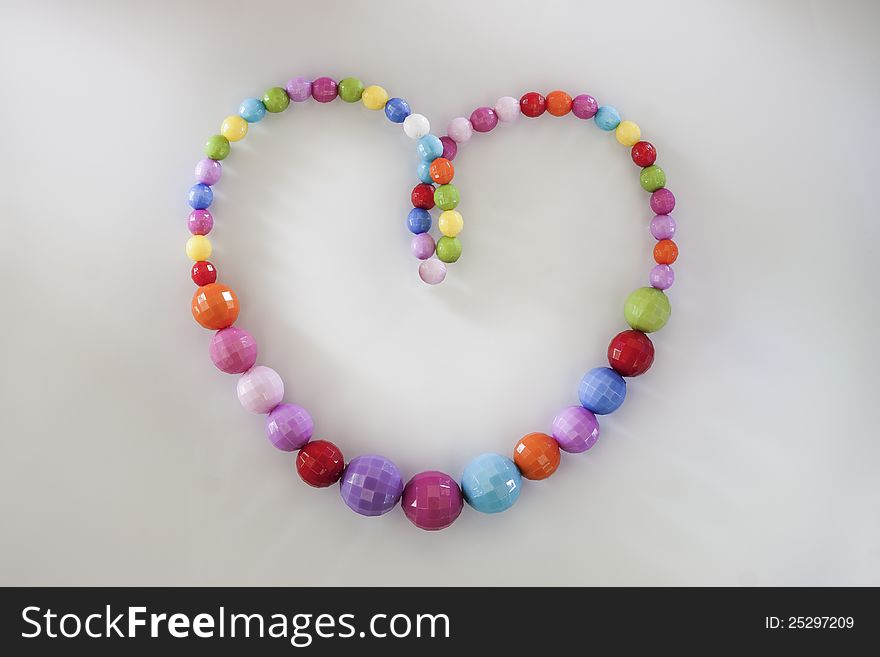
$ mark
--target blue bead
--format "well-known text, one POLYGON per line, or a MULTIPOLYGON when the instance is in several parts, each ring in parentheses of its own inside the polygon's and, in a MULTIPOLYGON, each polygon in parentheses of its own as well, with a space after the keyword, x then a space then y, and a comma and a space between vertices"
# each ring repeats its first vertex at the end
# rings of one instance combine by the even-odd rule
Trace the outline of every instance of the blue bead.
POLYGON ((626 394, 626 383, 622 376, 612 369, 604 367, 591 369, 582 379, 579 389, 579 397, 581 405, 595 414, 602 415, 611 413, 619 408, 624 401, 626 394))
POLYGON ((419 154, 423 161, 430 162, 442 155, 443 151, 443 145, 440 139, 432 133, 419 139, 417 146, 419 154))
POLYGON ((521 475, 519 470, 511 459, 492 453, 479 456, 470 462, 464 470, 461 480, 461 489, 466 500, 475 510, 485 513, 498 513, 511 507, 519 497, 521 486, 521 475))
POLYGON ((620 115, 616 108, 609 106, 600 106, 594 116, 594 119, 597 126, 603 130, 608 131, 615 130, 620 122, 620 115))
POLYGON ((240 116, 245 119, 248 123, 253 123, 258 122, 263 119, 266 113, 266 108, 262 101, 256 98, 247 98, 240 104, 239 111, 240 116))
POLYGON ((213 192, 211 187, 202 183, 197 183, 190 188, 188 195, 188 204, 194 209, 200 210, 209 208, 213 200, 213 192))
POLYGON ((434 182, 430 174, 430 167, 431 163, 427 161, 422 161, 417 168, 417 176, 421 182, 430 184, 434 182))
POLYGON ((392 98, 387 101, 384 110, 387 118, 394 123, 402 123, 411 113, 410 105, 403 98, 392 98))
POLYGON ((415 234, 420 234, 428 232, 431 228, 432 222, 431 214, 427 210, 420 208, 413 208, 409 213, 407 220, 407 224, 410 231, 415 234))

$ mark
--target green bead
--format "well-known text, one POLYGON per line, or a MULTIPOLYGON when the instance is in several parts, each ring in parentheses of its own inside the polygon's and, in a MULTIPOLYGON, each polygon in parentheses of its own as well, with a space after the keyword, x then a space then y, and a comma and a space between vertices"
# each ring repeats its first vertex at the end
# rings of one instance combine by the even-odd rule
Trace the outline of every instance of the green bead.
POLYGON ((267 90, 262 97, 262 101, 265 107, 268 112, 277 113, 284 111, 290 105, 290 100, 284 88, 278 87, 274 87, 267 90))
POLYGON ((451 184, 438 186, 434 194, 434 201, 437 206, 443 210, 452 210, 457 206, 460 200, 460 196, 456 187, 451 184))
POLYGON ((643 189, 649 192, 653 192, 661 188, 665 187, 666 181, 665 173, 662 168, 656 165, 652 165, 642 169, 640 176, 640 183, 643 189))
POLYGON ((353 77, 349 77, 341 80, 338 84, 338 95, 344 102, 353 103, 360 100, 364 90, 364 86, 361 80, 353 77))
POLYGON ((647 333, 658 331, 665 325, 669 318, 671 311, 670 303, 667 296, 660 290, 652 287, 642 287, 632 292, 628 297, 625 303, 624 313, 626 320, 632 329, 647 333))
POLYGON ((218 134, 209 138, 205 145, 204 151, 208 158, 215 160, 223 160, 230 154, 230 144, 227 138, 218 134))
POLYGON ((436 253, 438 258, 445 263, 454 263, 460 258, 462 250, 461 242, 456 237, 443 236, 436 242, 436 253))

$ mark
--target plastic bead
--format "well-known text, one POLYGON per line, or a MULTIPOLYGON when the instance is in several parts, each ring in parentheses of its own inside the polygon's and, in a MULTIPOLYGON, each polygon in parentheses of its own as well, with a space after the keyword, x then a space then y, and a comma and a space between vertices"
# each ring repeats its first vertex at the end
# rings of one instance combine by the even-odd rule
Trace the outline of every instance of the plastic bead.
POLYGON ((290 100, 285 89, 280 87, 272 87, 265 92, 262 98, 262 101, 268 112, 275 113, 279 113, 285 110, 290 105, 290 100))
POLYGON ((383 87, 376 85, 372 85, 365 88, 362 94, 361 99, 363 104, 367 109, 374 110, 383 110, 389 97, 387 92, 383 87))
POLYGON ((434 187, 430 184, 419 184, 414 187, 411 193, 411 202, 414 207, 429 210, 435 206, 434 199, 434 187))
POLYGON ((518 99, 508 96, 498 99, 493 107, 499 121, 503 124, 510 124, 515 122, 520 114, 520 105, 518 99))
POLYGON ((447 271, 446 264, 436 258, 428 258, 421 262, 418 269, 419 276, 424 283, 431 285, 435 285, 440 283, 445 279, 447 271))
POLYGON ((294 102, 306 102, 312 95, 312 84, 310 80, 304 77, 297 77, 288 81, 285 86, 286 91, 290 100, 294 102))
POLYGON ((391 98, 386 103, 384 108, 385 114, 389 121, 399 124, 404 122, 404 121, 411 113, 411 109, 407 101, 401 98, 391 98))
POLYGON ((340 484, 340 494, 345 504, 357 513, 366 516, 377 516, 385 514, 396 505, 402 494, 404 486, 400 472, 396 465, 387 458, 377 455, 363 455, 350 461, 343 474, 340 484))
POLYGON ((405 486, 402 494, 401 505, 406 516, 416 527, 428 531, 437 531, 450 526, 459 516, 463 508, 463 498, 458 483, 447 474, 437 471, 426 471, 414 475, 405 486))
POLYGON ((210 239, 203 235, 194 235, 186 242, 186 254, 194 262, 206 260, 211 256, 212 250, 210 239))
POLYGON ((443 149, 443 145, 439 138, 432 134, 428 134, 419 139, 417 145, 417 150, 422 160, 430 162, 442 155, 443 149))
POLYGON ((622 376, 613 369, 604 367, 599 367, 591 370, 584 375, 579 387, 579 399, 582 406, 596 415, 610 414, 619 408, 625 400, 626 392, 626 383, 622 376))
POLYGON ((206 209, 199 209, 191 212, 188 218, 188 230, 194 235, 205 235, 209 234, 213 227, 214 222, 210 211, 206 209))
POLYGON ((598 108, 593 120, 600 129, 607 131, 615 130, 620 122, 620 117, 617 109, 611 106, 602 106, 598 108))
POLYGON ((214 185, 220 180, 222 172, 222 165, 217 161, 210 158, 202 158, 197 164, 195 168, 195 176, 198 182, 208 185, 214 185))
POLYGON ((227 138, 230 142, 234 142, 239 141, 246 136, 248 129, 248 122, 240 116, 236 115, 230 115, 224 119, 221 125, 220 134, 227 138))
POLYGON ((236 390, 239 401, 245 409, 251 412, 261 414, 268 413, 281 402, 284 392, 284 385, 282 379, 275 370, 265 366, 255 366, 240 376, 237 383, 236 390))
POLYGON ((587 94, 582 94, 575 97, 572 101, 572 112, 578 119, 589 119, 594 117, 598 110, 598 104, 595 98, 587 94))
POLYGON ((665 290, 672 286, 675 278, 673 269, 669 265, 661 264, 657 264, 651 271, 649 277, 649 282, 652 287, 661 290, 665 290))
POLYGON ((678 256, 678 248, 675 242, 670 239, 665 239, 658 241, 653 250, 653 254, 655 261, 659 264, 670 265, 674 263, 678 256))
POLYGON ((188 195, 188 203, 193 209, 200 210, 210 207, 213 201, 213 192, 211 187, 202 183, 197 183, 190 188, 188 195))
POLYGON ((521 474, 512 460, 497 454, 483 454, 470 462, 465 468, 461 478, 461 488, 465 499, 475 510, 485 513, 498 513, 510 508, 519 497, 521 488, 521 474))
POLYGON ((230 154, 230 144, 228 140, 221 135, 214 135, 209 138, 205 145, 204 150, 205 155, 211 159, 220 161, 224 159, 230 154))
POLYGON ((239 107, 239 115, 249 123, 255 123, 260 121, 265 117, 266 109, 261 100, 256 98, 248 98, 243 100, 239 107))
POLYGON ((650 230, 653 237, 658 240, 670 239, 675 235, 676 229, 676 222, 670 215, 656 215, 652 220, 650 224, 650 230))
POLYGON ((430 172, 430 162, 424 160, 419 163, 417 167, 417 177, 422 183, 429 184, 433 182, 430 172))
POLYGON ((434 197, 435 205, 444 210, 452 210, 457 206, 460 200, 460 196, 456 187, 451 184, 447 184, 437 187, 434 193, 434 197))
POLYGON ((433 238, 429 233, 425 232, 414 236, 411 241, 411 251, 414 256, 420 260, 425 260, 431 257, 435 252, 435 243, 433 238))
POLYGON ((443 146, 443 150, 441 157, 451 161, 454 159, 457 153, 457 145, 454 140, 447 136, 442 136, 440 139, 443 146))
POLYGON ((312 82, 312 96, 318 103, 327 103, 333 101, 337 96, 338 87, 336 81, 328 77, 320 77, 312 82))
POLYGON ((650 201, 650 207, 658 215, 668 214, 672 212, 675 206, 675 197, 671 191, 664 187, 665 188, 659 189, 652 194, 650 201))
POLYGON ((438 157, 431 162, 429 169, 429 173, 432 180, 439 185, 449 184, 454 179, 454 166, 451 161, 442 157, 438 157))
POLYGON ((609 344, 607 355, 610 366, 621 375, 627 377, 634 377, 645 373, 652 365, 655 352, 653 344, 649 337, 640 331, 626 330, 615 336, 609 344))
POLYGON ((403 128, 406 135, 413 139, 420 139, 430 133, 430 124, 427 118, 423 115, 414 113, 407 116, 403 123, 403 128))
POLYGON ((632 121, 624 120, 619 123, 615 130, 615 136, 617 141, 622 145, 628 147, 632 147, 638 142, 641 137, 641 132, 639 126, 632 121))
POLYGON ((217 330, 223 329, 233 324, 237 319, 239 312, 239 305, 236 295, 228 286, 218 283, 212 283, 198 288, 193 297, 191 305, 192 315, 197 322, 206 329, 217 330))
POLYGON ((473 111, 470 117, 470 122, 474 131, 482 133, 489 132, 497 126, 498 118, 493 108, 487 107, 480 107, 473 111))
POLYGON ((194 283, 200 287, 216 282, 217 278, 217 271, 213 264, 207 261, 198 261, 193 264, 191 271, 191 277, 194 283))
POLYGON ((255 365, 258 353, 257 344, 252 335, 243 329, 234 326, 230 326, 217 332, 212 338, 209 347, 209 354, 212 361, 217 368, 226 373, 233 374, 240 374, 250 369, 255 365))
POLYGON ((651 287, 642 287, 632 292, 625 301, 624 312, 626 320, 633 329, 647 333, 655 332, 663 328, 668 320, 671 313, 671 307, 668 299, 662 291, 651 287))
POLYGON ((531 480, 540 480, 545 479, 555 472, 560 462, 560 452, 559 445, 553 437, 543 433, 530 433, 519 440, 516 444, 514 450, 514 461, 524 478, 531 480))
POLYGON ((345 102, 352 103, 359 101, 361 99, 364 89, 363 82, 359 79, 352 77, 339 80, 337 92, 341 100, 345 102))
POLYGON ((428 232, 431 228, 432 222, 431 214, 426 210, 422 208, 413 208, 409 213, 407 219, 407 224, 409 231, 415 234, 420 234, 428 232))
POLYGON ((644 191, 653 192, 665 186, 666 180, 664 171, 658 165, 652 165, 642 169, 640 175, 640 183, 644 191))
POLYGON ((591 448, 598 440, 600 431, 598 421, 593 413, 582 406, 571 406, 562 410, 554 419, 552 425, 552 435, 559 445, 560 449, 570 453, 581 453, 591 448))
POLYGON ((282 451, 290 452, 300 449, 306 445, 312 437, 314 429, 314 423, 309 413, 303 408, 295 404, 280 403, 272 410, 267 417, 265 430, 267 437, 274 446, 282 451))
POLYGON ((296 468, 299 475, 305 483, 313 487, 320 488, 331 486, 339 480, 344 470, 344 459, 341 450, 331 442, 323 440, 308 442, 299 452, 296 461, 296 468))
POLYGON ((546 99, 540 93, 534 92, 530 92, 523 95, 520 99, 519 103, 521 113, 527 117, 534 118, 543 114, 546 108, 546 99))
POLYGON ((571 111, 573 101, 570 95, 560 90, 556 90, 549 93, 546 97, 545 101, 546 107, 546 111, 550 114, 557 117, 566 115, 571 111))
POLYGON ((436 253, 438 258, 445 263, 454 263, 460 258, 462 251, 462 246, 460 241, 456 237, 443 236, 437 240, 436 247, 436 253))
POLYGON ((457 210, 449 210, 441 213, 438 219, 438 227, 440 231, 444 236, 455 237, 460 233, 463 228, 463 217, 457 210))
POLYGON ((655 148, 650 142, 643 141, 639 141, 633 145, 631 151, 631 158, 635 164, 643 168, 652 165, 656 160, 657 154, 655 148))
POLYGON ((456 117, 450 121, 447 127, 447 135, 457 144, 464 143, 470 140, 473 134, 473 127, 469 119, 462 117, 456 117))

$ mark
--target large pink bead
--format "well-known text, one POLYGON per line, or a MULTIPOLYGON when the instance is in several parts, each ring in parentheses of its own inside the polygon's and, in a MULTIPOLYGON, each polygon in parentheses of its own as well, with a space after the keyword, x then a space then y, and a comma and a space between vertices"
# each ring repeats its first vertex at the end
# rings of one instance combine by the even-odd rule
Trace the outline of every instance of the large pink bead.
POLYGON ((493 108, 487 107, 479 107, 473 111, 470 117, 471 124, 474 131, 482 133, 488 132, 495 128, 498 122, 498 118, 493 108))
POLYGON ((451 120, 447 127, 447 135, 458 144, 466 142, 472 137, 473 131, 473 127, 470 121, 464 117, 458 117, 451 120))
POLYGON ((303 408, 295 404, 280 403, 267 415, 266 428, 266 434, 275 447, 283 451, 295 451, 307 444, 313 435, 314 423, 309 413, 303 408))
POLYGON ((246 372, 255 364, 258 351, 255 339, 245 330, 235 326, 231 326, 217 332, 212 338, 209 348, 209 353, 212 361, 218 369, 226 373, 235 374, 246 372))
POLYGON ((416 527, 429 531, 435 531, 448 527, 457 519, 463 509, 463 499, 458 483, 451 477, 439 471, 427 471, 414 475, 405 486, 402 496, 401 505, 406 516, 416 527))
POLYGON ((255 366, 240 376, 237 385, 237 395, 240 402, 245 409, 254 413, 268 413, 281 402, 284 392, 284 385, 280 376, 271 368, 264 366, 255 366))

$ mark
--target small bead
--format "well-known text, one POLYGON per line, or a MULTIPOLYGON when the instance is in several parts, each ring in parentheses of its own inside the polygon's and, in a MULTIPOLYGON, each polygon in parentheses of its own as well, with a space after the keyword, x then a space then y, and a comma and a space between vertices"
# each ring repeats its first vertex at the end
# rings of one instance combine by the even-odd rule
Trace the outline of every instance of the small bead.
POLYGON ((622 376, 613 369, 604 367, 599 367, 591 370, 584 375, 579 387, 579 399, 582 406, 596 415, 610 414, 619 408, 625 400, 626 392, 626 383, 622 376))
POLYGON ((268 414, 265 427, 267 437, 274 446, 280 450, 288 452, 300 449, 306 445, 312 437, 314 429, 314 423, 309 413, 303 408, 295 404, 280 403, 268 414))
POLYGON ((572 112, 578 119, 589 119, 594 117, 598 110, 598 104, 595 98, 587 94, 582 94, 575 97, 572 102, 572 112))
POLYGON ((261 100, 256 98, 248 98, 243 100, 239 107, 239 115, 244 119, 250 123, 260 122, 264 117, 266 113, 266 109, 261 100))
POLYGON ((520 105, 518 99, 508 96, 497 99, 494 109, 499 121, 503 124, 510 124, 516 121, 520 113, 520 105))
POLYGON ((656 215, 652 220, 650 224, 650 230, 653 237, 658 240, 670 239, 675 236, 676 228, 676 221, 669 215, 656 215))
POLYGON ((211 256, 212 250, 210 239, 203 235, 194 235, 186 242, 186 254, 194 262, 206 260, 211 256))
POLYGON ((290 105, 290 100, 285 89, 281 87, 272 87, 265 92, 262 98, 262 101, 268 112, 275 113, 279 113, 285 110, 290 105))
POLYGON ((333 101, 337 96, 337 85, 336 81, 328 77, 320 77, 312 82, 311 90, 313 98, 320 103, 327 103, 333 101))
POLYGON ((657 215, 662 215, 671 213, 675 207, 675 197, 671 191, 664 187, 665 188, 659 189, 652 194, 650 201, 650 207, 657 215))
POLYGON ((410 114, 403 122, 403 128, 406 135, 412 139, 420 139, 430 133, 430 124, 427 118, 420 114, 410 114))
POLYGON ((640 174, 640 184, 645 191, 652 192, 664 187, 666 182, 665 172, 658 165, 651 165, 651 166, 643 168, 640 174))
POLYGON ((545 479, 555 472, 560 462, 560 452, 559 445, 553 437, 543 433, 530 433, 519 440, 516 444, 514 450, 514 461, 524 478, 531 480, 540 480, 545 479))
POLYGON ((551 91, 547 96, 545 100, 547 112, 554 116, 563 116, 569 113, 572 108, 573 101, 570 95, 563 91, 559 90, 551 91))
POLYGON ((236 392, 240 403, 247 410, 254 413, 268 413, 281 402, 284 392, 284 384, 279 374, 274 370, 265 366, 254 366, 239 377, 236 388, 236 392))
POLYGON ((430 176, 434 183, 441 185, 450 183, 454 177, 454 166, 451 161, 442 157, 438 157, 431 162, 429 169, 430 176))
POLYGON ((451 161, 454 159, 457 153, 457 145, 454 140, 447 136, 442 136, 440 139, 443 146, 443 151, 441 157, 451 161))
POLYGON ((439 138, 432 134, 428 134, 420 138, 417 143, 417 150, 421 159, 425 161, 430 162, 442 155, 443 149, 443 145, 439 138))
POLYGON ((441 213, 438 219, 438 227, 442 234, 449 237, 455 237, 460 233, 463 228, 463 217, 457 210, 448 210, 441 213))
POLYGON ((226 373, 233 374, 240 374, 252 368, 256 362, 258 351, 256 342, 252 335, 243 329, 233 326, 217 331, 212 338, 209 347, 209 354, 212 361, 217 368, 226 373))
POLYGON ((445 279, 447 271, 446 264, 436 258, 430 258, 421 262, 418 269, 419 275, 422 281, 430 285, 435 285, 440 283, 445 279))
POLYGON ((440 185, 435 191, 434 196, 435 205, 444 210, 452 210, 457 206, 460 200, 460 196, 456 187, 452 184, 440 185))
POLYGON ((459 516, 463 508, 463 498, 458 483, 447 474, 437 471, 425 471, 417 474, 411 478, 404 488, 401 500, 401 505, 406 516, 416 527, 428 531, 437 531, 450 526, 459 516))
POLYGON ((223 160, 230 154, 230 144, 228 140, 221 135, 214 135, 209 138, 204 147, 204 152, 206 156, 214 160, 223 160))
POLYGON ((214 185, 220 180, 222 172, 222 165, 217 161, 207 157, 200 160, 195 167, 195 176, 198 182, 208 185, 214 185))
POLYGON ((497 126, 498 122, 498 118, 493 108, 487 107, 481 107, 474 110, 470 117, 470 122, 474 131, 482 133, 489 132, 497 126))
POLYGON ((653 257, 658 264, 669 265, 673 264, 676 260, 678 256, 678 248, 675 242, 670 239, 663 239, 656 243, 653 250, 653 257))
POLYGON ((475 510, 485 513, 498 513, 510 508, 519 498, 521 487, 521 474, 512 460, 498 454, 484 454, 475 458, 465 467, 461 479, 461 488, 465 499, 475 510))
POLYGON ((338 86, 338 94, 341 100, 345 102, 352 103, 356 102, 360 100, 364 90, 363 82, 359 78, 349 77, 339 81, 338 86))
POLYGON ((628 147, 632 147, 640 140, 641 136, 640 127, 635 123, 628 120, 624 120, 619 123, 615 130, 615 136, 617 141, 622 145, 628 147))
POLYGON ((594 117, 594 121, 599 128, 606 131, 610 131, 616 129, 620 122, 620 117, 617 109, 611 106, 601 106, 598 109, 594 117))
POLYGON ((194 235, 205 235, 209 234, 213 227, 214 222, 210 211, 203 209, 199 209, 191 212, 188 218, 188 230, 194 235))
POLYGON ((386 103, 384 108, 385 114, 389 121, 399 124, 403 122, 411 113, 411 109, 407 101, 401 98, 391 98, 386 103))
POLYGON ((372 85, 365 88, 361 97, 361 101, 366 108, 372 110, 383 110, 389 98, 387 91, 383 87, 376 85, 372 85))
POLYGON ((530 92, 523 95, 520 99, 519 103, 521 113, 527 117, 534 118, 543 114, 546 108, 546 99, 540 93, 534 92, 530 92))
POLYGON ((425 232, 416 235, 412 238, 410 247, 413 255, 420 260, 425 260, 435 254, 435 243, 433 238, 429 233, 425 232))
POLYGON ((651 286, 659 290, 665 290, 672 286, 675 278, 673 269, 669 265, 663 264, 659 264, 653 267, 649 275, 649 281, 651 286))
POLYGON ((230 115, 224 119, 221 125, 220 134, 227 138, 230 142, 234 142, 239 141, 246 136, 248 129, 248 122, 240 116, 236 115, 230 115))
POLYGON ((635 164, 643 168, 652 165, 656 160, 657 154, 655 148, 650 142, 643 141, 639 141, 632 146, 631 157, 635 164))
POLYGON ((435 206, 434 199, 434 189, 433 185, 424 183, 415 186, 411 193, 411 202, 414 207, 429 210, 435 206))
POLYGON ((646 333, 654 332, 663 328, 667 322, 671 313, 671 308, 668 298, 661 290, 650 287, 642 287, 632 292, 626 300, 624 310, 625 319, 631 328, 646 333))
POLYGON ((197 183, 189 189, 187 200, 190 206, 194 209, 206 209, 213 203, 213 192, 211 187, 202 183, 197 183))
POLYGON ((198 288, 193 297, 191 304, 191 311, 194 318, 204 328, 212 330, 220 330, 233 324, 239 315, 239 304, 236 295, 228 286, 218 283, 212 283, 198 288))
POLYGON ((422 160, 417 167, 417 177, 422 183, 429 184, 433 182, 433 179, 430 174, 430 162, 428 161, 422 160))
POLYGON ((305 102, 312 96, 312 84, 310 80, 304 77, 295 77, 288 81, 285 86, 286 91, 290 100, 294 102, 305 102))
POLYGON ((460 241, 454 237, 444 236, 437 240, 436 247, 436 252, 438 259, 446 263, 454 263, 460 258, 462 251, 462 246, 460 241))
POLYGON ((473 134, 473 127, 470 121, 464 117, 456 117, 450 121, 447 127, 447 135, 458 144, 464 143, 470 140, 473 134))
POLYGON ((420 234, 428 232, 431 228, 432 222, 431 214, 426 209, 415 207, 409 211, 407 219, 407 225, 409 230, 414 234, 420 234))
POLYGON ((552 425, 552 435, 559 445, 560 449, 570 453, 581 453, 591 448, 597 442, 600 432, 599 424, 594 414, 582 406, 571 406, 560 411, 554 419, 552 425))
POLYGON ((626 330, 616 335, 611 341, 608 348, 607 355, 610 366, 622 376, 633 377, 643 374, 650 368, 654 360, 655 350, 652 342, 648 336, 640 331, 626 330))
POLYGON ((198 261, 193 264, 191 271, 191 277, 194 283, 198 286, 204 286, 216 282, 217 278, 217 271, 213 264, 207 261, 198 261))
POLYGON ((313 487, 320 488, 331 486, 339 480, 344 470, 344 459, 341 450, 331 442, 322 440, 308 442, 298 453, 296 461, 296 468, 299 475, 305 483, 313 487))
POLYGON ((345 504, 358 514, 371 517, 382 515, 390 511, 399 501, 404 488, 402 477, 396 465, 387 458, 377 455, 363 455, 351 460, 344 471, 340 484, 340 494, 345 504))

